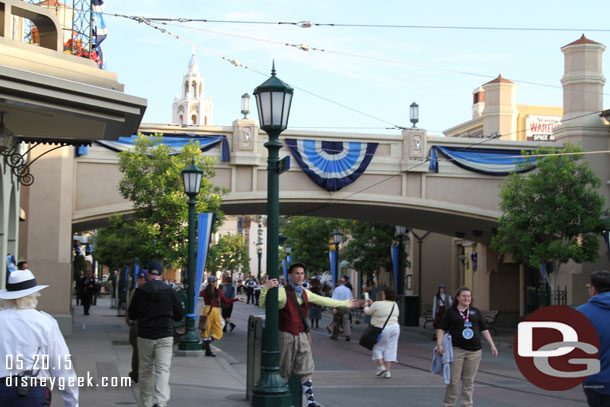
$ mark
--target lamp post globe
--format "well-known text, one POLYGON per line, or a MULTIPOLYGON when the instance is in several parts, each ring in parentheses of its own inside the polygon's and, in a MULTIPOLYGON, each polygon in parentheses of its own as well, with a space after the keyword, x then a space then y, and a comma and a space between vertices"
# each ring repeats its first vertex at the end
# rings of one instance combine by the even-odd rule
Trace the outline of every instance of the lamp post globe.
MULTIPOLYGON (((268 134, 269 140, 264 144, 268 151, 267 171, 268 177, 267 208, 267 273, 269 279, 279 278, 278 271, 279 255, 278 251, 279 219, 279 179, 280 169, 279 150, 283 145, 279 140, 279 136, 287 127, 293 93, 293 89, 277 77, 275 67, 273 63, 271 75, 268 79, 256 88, 253 93, 256 99, 260 128, 268 134)), ((290 405, 290 397, 288 385, 281 376, 279 366, 280 358, 278 332, 279 324, 278 287, 268 290, 266 295, 265 308, 265 323, 260 378, 253 390, 252 405, 257 407, 282 406, 290 405)))
POLYGON ((419 120, 419 107, 417 103, 413 102, 410 106, 410 122, 414 125, 411 127, 415 128, 419 120))
POLYGON ((187 297, 187 313, 185 321, 185 337, 180 341, 179 350, 194 351, 201 350, 197 333, 195 327, 195 322, 196 316, 193 312, 196 286, 195 288, 195 247, 196 233, 195 206, 197 202, 196 198, 200 191, 202 176, 203 178, 203 171, 195 165, 193 160, 191 164, 182 171, 182 176, 185 192, 189 198, 188 203, 189 208, 188 215, 188 243, 187 266, 187 280, 188 284, 187 297))

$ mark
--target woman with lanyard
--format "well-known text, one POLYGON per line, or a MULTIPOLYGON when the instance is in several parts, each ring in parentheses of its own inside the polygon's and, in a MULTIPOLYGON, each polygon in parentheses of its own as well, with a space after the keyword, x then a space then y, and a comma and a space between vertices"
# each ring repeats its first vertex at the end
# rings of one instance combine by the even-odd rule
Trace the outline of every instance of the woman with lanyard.
POLYGON ((473 406, 474 379, 478 369, 482 354, 481 345, 481 335, 485 338, 490 345, 493 356, 497 357, 498 353, 482 315, 478 309, 472 306, 472 295, 469 287, 461 287, 456 291, 454 304, 445 312, 437 331, 437 351, 441 356, 445 351, 441 343, 446 332, 450 334, 453 347, 453 361, 451 365, 451 379, 446 388, 443 404, 446 407, 454 406, 457 399, 460 378, 462 381, 461 401, 463 406, 473 406))

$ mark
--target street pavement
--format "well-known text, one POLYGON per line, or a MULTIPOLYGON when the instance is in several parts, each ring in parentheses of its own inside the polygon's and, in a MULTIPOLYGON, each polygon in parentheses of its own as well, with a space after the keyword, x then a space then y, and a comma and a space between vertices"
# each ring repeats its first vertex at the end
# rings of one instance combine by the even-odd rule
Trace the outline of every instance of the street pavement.
MULTIPOLYGON (((340 406, 358 407, 407 405, 414 406, 441 406, 445 387, 441 376, 429 374, 434 343, 431 339, 433 332, 432 328, 402 327, 399 345, 399 363, 393 366, 391 379, 375 377, 375 364, 369 351, 359 346, 357 340, 365 327, 358 318, 354 319, 352 341, 346 342, 341 335, 338 341, 331 341, 325 328, 330 322, 331 312, 325 311, 318 329, 312 329, 313 346, 316 369, 313 380, 316 399, 323 407, 340 406)), ((130 406, 137 405, 138 385, 101 388, 102 377, 126 378, 130 370, 131 348, 128 341, 128 328, 123 317, 116 317, 116 309, 111 309, 109 299, 98 299, 98 305, 91 307, 91 316, 82 316, 82 307, 74 307, 75 320, 73 334, 66 338, 78 376, 86 377, 88 373, 99 386, 80 388, 80 403, 81 407, 130 406)), ((232 321, 238 325, 234 331, 226 334, 221 341, 214 342, 218 357, 173 357, 170 381, 172 394, 169 406, 189 407, 193 406, 244 407, 250 405, 246 400, 247 323, 249 315, 263 315, 265 311, 252 305, 235 303, 232 321)), ((545 391, 530 384, 518 371, 512 353, 513 331, 500 329, 494 339, 500 353, 499 358, 493 358, 488 346, 484 345, 484 354, 475 383, 475 405, 496 407, 513 406, 587 406, 581 387, 561 392, 545 391)), ((63 400, 54 390, 52 407, 63 407, 63 400)))

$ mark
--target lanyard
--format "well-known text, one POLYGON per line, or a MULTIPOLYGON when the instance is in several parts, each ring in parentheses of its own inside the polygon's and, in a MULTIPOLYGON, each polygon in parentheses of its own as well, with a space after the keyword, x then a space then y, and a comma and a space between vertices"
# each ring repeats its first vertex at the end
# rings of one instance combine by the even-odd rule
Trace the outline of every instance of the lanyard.
POLYGON ((469 321, 469 317, 470 311, 469 313, 469 308, 466 309, 466 314, 465 316, 459 308, 457 308, 459 313, 465 322, 468 323, 469 321))

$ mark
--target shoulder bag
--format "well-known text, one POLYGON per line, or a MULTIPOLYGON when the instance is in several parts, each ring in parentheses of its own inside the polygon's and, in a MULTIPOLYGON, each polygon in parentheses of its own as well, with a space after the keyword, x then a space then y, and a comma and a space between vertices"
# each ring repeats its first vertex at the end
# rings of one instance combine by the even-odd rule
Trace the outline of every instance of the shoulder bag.
POLYGON ((382 328, 376 327, 371 324, 369 324, 364 332, 361 336, 359 342, 360 345, 370 350, 372 350, 374 346, 379 340, 381 336, 382 332, 389 320, 389 319, 393 312, 394 308, 396 304, 394 302, 392 309, 385 322, 382 328))
POLYGON ((206 331, 208 328, 208 317, 211 313, 214 307, 212 301, 212 304, 210 304, 210 308, 207 314, 205 315, 202 314, 199 318, 198 327, 198 329, 202 331, 206 331))

